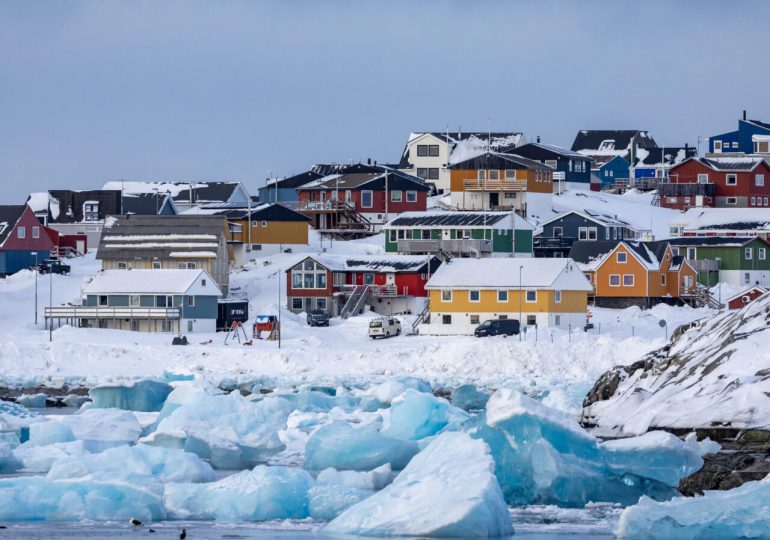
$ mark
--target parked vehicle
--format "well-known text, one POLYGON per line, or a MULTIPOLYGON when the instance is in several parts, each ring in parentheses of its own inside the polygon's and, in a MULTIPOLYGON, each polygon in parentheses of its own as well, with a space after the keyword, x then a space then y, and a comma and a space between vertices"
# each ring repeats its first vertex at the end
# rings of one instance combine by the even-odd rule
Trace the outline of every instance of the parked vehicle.
POLYGON ((56 274, 60 274, 65 275, 71 272, 71 266, 63 263, 59 260, 55 259, 47 259, 42 261, 34 268, 38 270, 41 274, 46 274, 50 272, 56 274))
POLYGON ((481 337, 501 335, 507 336, 519 334, 520 330, 520 324, 518 320, 512 319, 495 319, 485 321, 475 329, 474 334, 477 337, 481 337))
POLYGON ((327 311, 319 309, 315 309, 310 311, 307 315, 307 324, 310 326, 329 326, 329 315, 327 311))
POLYGON ((401 324, 398 319, 391 317, 382 317, 369 322, 369 336, 373 339, 380 337, 384 338, 399 335, 401 332, 401 324))

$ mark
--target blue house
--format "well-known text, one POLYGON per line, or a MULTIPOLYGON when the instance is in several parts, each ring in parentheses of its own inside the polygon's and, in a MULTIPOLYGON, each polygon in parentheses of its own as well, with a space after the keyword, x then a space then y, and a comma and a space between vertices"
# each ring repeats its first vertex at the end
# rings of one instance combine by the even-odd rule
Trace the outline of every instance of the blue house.
POLYGON ((558 174, 554 174, 554 183, 560 177, 564 182, 582 184, 588 186, 590 182, 592 159, 587 156, 561 147, 534 142, 525 144, 521 146, 503 150, 502 153, 517 155, 542 163, 554 169, 558 174))
POLYGON ((627 179, 630 177, 629 164, 627 160, 620 156, 608 156, 606 160, 595 158, 592 172, 599 180, 602 189, 612 187, 617 179, 627 179))
POLYGON ((686 145, 683 147, 669 147, 638 149, 637 152, 634 167, 634 178, 667 178, 669 173, 670 168, 692 157, 696 157, 696 148, 686 145))
POLYGON ((567 257, 574 241, 592 241, 638 239, 650 231, 639 229, 617 215, 602 214, 591 210, 576 211, 572 210, 560 214, 540 224, 541 231, 534 238, 534 257, 567 257))
POLYGON ((294 202, 298 201, 298 195, 296 189, 301 186, 321 178, 323 174, 312 170, 279 180, 275 179, 268 179, 266 185, 258 189, 260 203, 273 203, 294 202))
POLYGON ((739 122, 737 130, 709 137, 709 153, 715 154, 728 153, 755 154, 770 154, 770 124, 762 122, 758 120, 748 120, 744 110, 743 117, 739 122))

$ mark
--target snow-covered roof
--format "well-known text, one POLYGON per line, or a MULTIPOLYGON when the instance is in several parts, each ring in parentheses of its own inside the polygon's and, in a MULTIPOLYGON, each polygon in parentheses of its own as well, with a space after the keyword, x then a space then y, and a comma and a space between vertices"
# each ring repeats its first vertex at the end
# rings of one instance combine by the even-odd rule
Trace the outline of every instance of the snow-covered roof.
POLYGON ((591 291, 591 286, 572 259, 564 258, 485 258, 481 259, 455 259, 441 265, 425 286, 430 289, 451 288, 470 288, 485 289, 510 288, 541 289, 591 291), (518 281, 521 268, 521 285, 518 281))
MULTIPOLYGON (((400 227, 419 226, 423 228, 438 228, 451 227, 482 228, 486 227, 511 229, 511 212, 458 212, 436 211, 427 211, 425 212, 404 212, 384 226, 387 227, 400 227)), ((519 215, 513 213, 515 228, 519 230, 533 230, 533 226, 519 215)))
MULTIPOLYGON (((586 209, 581 211, 575 210, 571 210, 563 212, 550 219, 540 223, 541 228, 545 225, 563 218, 568 215, 575 214, 589 220, 605 226, 610 226, 623 227, 634 230, 639 230, 633 225, 621 219, 616 215, 609 215, 586 209)), ((640 229, 643 231, 647 231, 649 229, 640 229)))
POLYGON ((764 158, 752 157, 720 157, 718 158, 697 158, 700 162, 714 170, 725 171, 734 171, 738 172, 743 171, 753 171, 760 163, 764 162, 764 158))
POLYGON ((212 278, 205 270, 183 269, 157 269, 153 270, 137 269, 129 270, 104 270, 96 274, 83 290, 84 295, 103 294, 184 294, 195 285, 203 288, 200 292, 196 290, 196 294, 220 296, 221 292, 212 278), (206 286, 202 285, 199 280, 206 279, 206 286))
POLYGON ((762 294, 766 294, 769 290, 765 288, 760 286, 753 286, 748 288, 747 288, 725 300, 726 305, 727 304, 734 300, 746 295, 748 295, 753 292, 758 292, 762 294))
POLYGON ((448 163, 452 164, 461 162, 478 156, 490 150, 498 150, 520 146, 524 141, 523 133, 518 132, 413 132, 409 135, 400 164, 401 168, 409 166, 409 147, 416 139, 429 135, 449 144, 450 148, 448 163))
POLYGON ((654 242, 602 240, 598 241, 580 241, 574 242, 568 254, 579 264, 583 271, 594 270, 603 264, 612 253, 621 245, 625 246, 629 253, 639 261, 647 270, 654 271, 659 270, 661 261, 669 246, 668 241, 652 241, 654 242))
POLYGON ((320 263, 329 270, 336 271, 385 272, 414 272, 419 270, 427 264, 429 257, 416 255, 351 255, 345 256, 341 255, 321 254, 310 257, 320 263))
POLYGON ((670 226, 682 226, 686 230, 712 229, 729 230, 770 230, 770 209, 764 208, 692 208, 670 221, 670 226))
POLYGON ((46 212, 48 211, 49 207, 50 196, 48 192, 32 192, 29 196, 26 203, 35 213, 46 212))

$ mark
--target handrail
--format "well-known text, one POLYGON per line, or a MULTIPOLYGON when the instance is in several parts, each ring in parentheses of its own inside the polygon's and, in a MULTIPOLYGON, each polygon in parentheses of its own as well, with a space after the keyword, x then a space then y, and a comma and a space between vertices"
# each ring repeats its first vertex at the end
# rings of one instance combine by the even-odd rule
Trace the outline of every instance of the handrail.
POLYGON ((467 191, 527 191, 527 181, 523 180, 501 180, 465 179, 463 182, 464 190, 467 191))
POLYGON ((181 309, 178 307, 165 308, 161 307, 131 307, 79 306, 56 306, 54 307, 44 307, 45 318, 97 318, 107 319, 126 318, 143 319, 151 318, 176 319, 181 317, 181 309))

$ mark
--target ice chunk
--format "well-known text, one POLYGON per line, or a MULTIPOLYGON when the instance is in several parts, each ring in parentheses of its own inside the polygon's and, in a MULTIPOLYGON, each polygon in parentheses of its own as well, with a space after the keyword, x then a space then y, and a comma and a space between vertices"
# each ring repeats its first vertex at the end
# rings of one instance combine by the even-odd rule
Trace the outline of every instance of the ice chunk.
POLYGON ((308 490, 308 496, 309 514, 312 519, 323 521, 330 521, 352 506, 373 495, 375 491, 360 489, 348 486, 327 484, 316 484, 308 490))
POLYGON ((402 394, 392 400, 389 426, 381 430, 382 434, 388 437, 406 440, 419 440, 436 434, 449 425, 454 430, 468 420, 469 416, 466 412, 452 405, 446 399, 409 389, 402 394))
POLYGON ((394 377, 366 391, 366 399, 362 399, 361 403, 364 410, 371 411, 386 407, 391 403, 394 398, 402 394, 408 389, 412 389, 420 392, 431 393, 432 389, 429 383, 423 380, 413 377, 394 377))
POLYGON ((58 421, 48 420, 47 421, 31 424, 29 429, 30 433, 29 441, 25 443, 26 446, 35 447, 40 447, 60 443, 66 443, 76 440, 70 424, 58 421))
POLYGON ((25 407, 30 408, 46 408, 46 403, 47 395, 44 393, 39 393, 35 394, 24 394, 16 398, 17 403, 25 407))
POLYGON ((108 448, 136 443, 141 433, 141 428, 135 415, 130 412, 117 409, 91 409, 78 414, 66 416, 50 417, 45 421, 30 425, 30 444, 37 446, 42 446, 54 443, 69 442, 75 440, 82 440, 88 452, 100 452, 108 448))
POLYGON ((295 393, 275 393, 274 396, 285 399, 291 403, 293 410, 305 412, 327 412, 336 407, 348 412, 355 410, 360 400, 352 395, 343 393, 339 395, 329 395, 328 393, 316 390, 305 389, 301 389, 295 393))
POLYGON ((324 532, 335 534, 350 534, 370 536, 412 536, 485 538, 513 534, 513 526, 499 486, 493 473, 494 463, 487 446, 483 441, 473 440, 466 433, 448 432, 440 435, 411 461, 389 486, 345 511, 325 528, 324 532))
POLYGON ((453 405, 467 411, 481 410, 485 408, 490 395, 482 391, 478 390, 476 386, 472 384, 465 384, 456 388, 452 391, 450 400, 453 405))
POLYGON ((30 472, 47 473, 55 461, 72 457, 82 456, 87 453, 83 441, 72 441, 68 442, 55 443, 43 446, 37 446, 28 442, 23 444, 14 450, 14 455, 21 463, 25 471, 30 472))
POLYGON ((373 425, 354 428, 346 422, 334 422, 317 429, 307 441, 305 452, 305 469, 319 471, 330 467, 340 470, 352 470, 367 471, 388 463, 395 469, 402 469, 419 450, 415 442, 395 439, 383 436, 373 425))
POLYGON ((90 397, 86 396, 74 394, 69 394, 62 399, 62 403, 68 407, 76 408, 80 408, 86 403, 90 401, 90 397))
MULTIPOLYGON (((210 461, 215 468, 242 469, 252 467, 259 463, 264 463, 267 459, 285 448, 277 433, 286 427, 286 421, 291 410, 290 402, 276 397, 269 397, 257 402, 246 399, 237 392, 226 395, 213 395, 198 389, 185 391, 182 404, 171 402, 172 411, 164 418, 165 405, 156 429, 141 441, 154 445, 184 449, 210 461)), ((175 391, 168 397, 176 399, 182 397, 175 391)))
POLYGON ((242 471, 218 481, 206 484, 170 483, 165 487, 164 502, 171 517, 181 519, 231 521, 257 521, 281 519, 300 519, 308 517, 308 490, 313 484, 313 479, 308 473, 300 469, 281 467, 258 466, 252 470, 242 471))
POLYGON ((214 473, 211 467, 194 454, 179 450, 139 444, 135 446, 125 446, 108 449, 101 453, 76 456, 56 461, 47 473, 47 478, 59 480, 86 477, 96 480, 108 480, 129 479, 135 477, 153 477, 163 482, 210 482, 214 480, 214 473))
POLYGON ((386 464, 367 472, 349 471, 338 471, 332 467, 324 470, 319 473, 316 480, 318 484, 340 485, 360 490, 377 491, 382 489, 392 481, 393 475, 390 464, 386 464))
POLYGON ((639 503, 624 510, 619 521, 618 537, 631 539, 670 538, 684 539, 729 538, 767 538, 770 530, 770 511, 768 505, 770 494, 770 476, 760 481, 748 482, 736 488, 726 491, 706 491, 703 497, 688 498, 682 497, 665 502, 656 502, 649 498, 642 498, 639 503))
POLYGON ((115 408, 134 411, 147 412, 156 412, 161 410, 167 397, 172 390, 171 386, 167 383, 155 380, 142 380, 124 384, 101 384, 90 389, 89 394, 92 402, 91 408, 115 408))
POLYGON ((0 440, 0 474, 10 473, 22 468, 22 464, 16 457, 14 453, 14 447, 10 441, 0 440))

